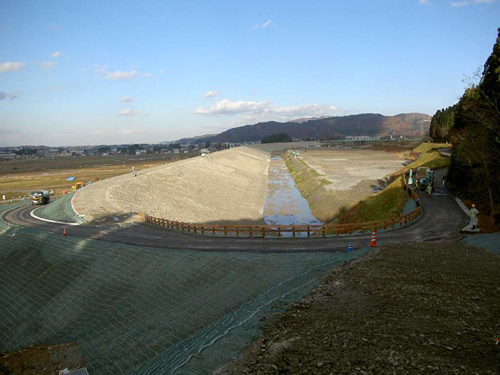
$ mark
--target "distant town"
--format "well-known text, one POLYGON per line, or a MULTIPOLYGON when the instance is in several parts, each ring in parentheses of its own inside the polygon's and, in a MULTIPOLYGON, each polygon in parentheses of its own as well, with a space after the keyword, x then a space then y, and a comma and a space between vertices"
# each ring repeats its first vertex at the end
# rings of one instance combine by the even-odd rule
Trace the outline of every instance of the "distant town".
MULTIPOLYGON (((53 147, 41 145, 36 146, 30 145, 10 147, 0 147, 0 161, 5 160, 27 159, 32 158, 80 157, 95 156, 130 155, 176 154, 205 154, 244 145, 260 144, 260 141, 248 142, 213 142, 191 143, 181 143, 175 142, 171 142, 128 144, 96 145, 88 146, 65 146, 53 147)), ((351 136, 339 137, 340 139, 331 140, 327 141, 323 140, 317 140, 323 143, 356 142, 392 141, 409 140, 414 139, 402 136, 396 137, 391 135, 387 137, 371 136, 351 136)), ((315 141, 311 139, 298 139, 294 138, 289 140, 295 142, 308 141, 315 141)))
POLYGON ((163 142, 156 144, 148 144, 144 143, 140 144, 110 145, 86 146, 71 146, 59 147, 37 146, 0 147, 0 160, 9 160, 31 158, 79 157, 96 156, 125 155, 141 155, 164 154, 200 154, 213 152, 242 145, 252 144, 255 142, 233 143, 226 142, 224 143, 201 143, 194 144, 188 143, 163 142))

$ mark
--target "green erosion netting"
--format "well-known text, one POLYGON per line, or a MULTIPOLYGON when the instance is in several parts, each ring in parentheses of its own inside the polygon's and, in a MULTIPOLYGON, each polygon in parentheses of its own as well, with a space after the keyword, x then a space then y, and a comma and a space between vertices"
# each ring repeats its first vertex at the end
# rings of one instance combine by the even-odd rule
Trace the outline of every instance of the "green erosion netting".
POLYGON ((75 193, 70 193, 59 198, 35 210, 34 214, 39 217, 45 219, 63 222, 72 223, 77 223, 77 216, 73 209, 71 205, 71 200, 75 193))
POLYGON ((349 254, 343 253, 264 254, 242 253, 209 253, 141 247, 59 235, 47 232, 1 224, 0 237, 0 299, 0 351, 8 351, 35 343, 55 344, 72 341, 78 344, 83 354, 84 364, 92 374, 143 373, 208 373, 224 364, 247 345, 259 334, 259 317, 284 301, 296 300, 310 290, 328 270, 360 255, 364 250, 349 254))
POLYGON ((462 242, 485 249, 486 250, 495 254, 500 255, 500 233, 487 233, 483 234, 477 234, 469 236, 462 240, 462 242))
POLYGON ((14 203, 4 204, 0 204, 0 234, 1 234, 8 230, 11 226, 11 225, 3 220, 3 214, 8 211, 15 208, 27 205, 29 201, 25 200, 21 200, 21 201, 14 203))

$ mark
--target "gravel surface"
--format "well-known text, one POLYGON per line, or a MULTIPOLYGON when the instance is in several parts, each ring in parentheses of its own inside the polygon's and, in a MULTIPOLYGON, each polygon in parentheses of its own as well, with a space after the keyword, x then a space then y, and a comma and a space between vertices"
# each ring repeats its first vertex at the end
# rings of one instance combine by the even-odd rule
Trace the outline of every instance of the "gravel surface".
POLYGON ((103 221, 110 218, 116 221, 135 213, 143 212, 150 215, 180 221, 198 223, 214 223, 221 222, 230 223, 263 224, 263 211, 267 189, 268 171, 270 154, 268 152, 247 147, 240 147, 211 154, 204 157, 198 157, 138 172, 138 176, 134 177, 130 174, 108 179, 94 184, 83 189, 77 194, 75 206, 80 214, 84 215, 86 221, 103 221))
POLYGON ((361 374, 500 374, 500 345, 495 344, 500 335, 500 258, 481 249, 460 243, 444 242, 401 245, 389 245, 330 273, 307 297, 283 313, 275 316, 265 329, 265 334, 248 348, 239 359, 217 372, 221 374, 294 374, 303 373, 326 374, 338 373, 361 374))

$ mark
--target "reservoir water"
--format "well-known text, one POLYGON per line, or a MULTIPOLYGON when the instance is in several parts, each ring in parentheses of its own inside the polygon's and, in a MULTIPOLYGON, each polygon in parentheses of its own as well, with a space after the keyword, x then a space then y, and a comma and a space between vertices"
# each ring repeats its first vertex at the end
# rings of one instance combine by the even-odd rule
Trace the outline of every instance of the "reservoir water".
POLYGON ((308 202, 302 197, 293 180, 284 161, 281 157, 272 157, 270 162, 269 171, 268 188, 264 210, 264 221, 269 225, 280 225, 303 224, 319 225, 323 224, 312 215, 308 202))

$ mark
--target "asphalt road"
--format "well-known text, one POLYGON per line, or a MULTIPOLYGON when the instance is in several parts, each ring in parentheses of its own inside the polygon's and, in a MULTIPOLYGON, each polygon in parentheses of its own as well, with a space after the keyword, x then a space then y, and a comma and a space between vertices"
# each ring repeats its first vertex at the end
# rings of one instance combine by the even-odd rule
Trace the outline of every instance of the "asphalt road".
MULTIPOLYGON (((163 248, 168 249, 182 249, 202 251, 229 251, 266 253, 273 252, 307 252, 346 251, 350 240, 354 249, 369 246, 371 235, 345 237, 323 238, 285 238, 277 239, 223 238, 182 234, 173 232, 144 223, 133 223, 131 224, 115 224, 99 226, 93 226, 87 225, 66 227, 68 235, 105 241, 163 248)), ((437 241, 456 237, 461 229, 467 224, 468 218, 442 184, 442 178, 446 174, 446 170, 435 171, 435 194, 429 199, 422 191, 420 195, 423 212, 420 219, 403 229, 377 234, 377 243, 424 241, 437 241)), ((44 222, 33 218, 28 214, 35 207, 27 206, 8 211, 4 215, 4 220, 12 224, 62 234, 65 225, 44 222)))

